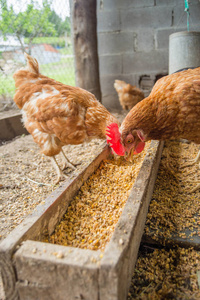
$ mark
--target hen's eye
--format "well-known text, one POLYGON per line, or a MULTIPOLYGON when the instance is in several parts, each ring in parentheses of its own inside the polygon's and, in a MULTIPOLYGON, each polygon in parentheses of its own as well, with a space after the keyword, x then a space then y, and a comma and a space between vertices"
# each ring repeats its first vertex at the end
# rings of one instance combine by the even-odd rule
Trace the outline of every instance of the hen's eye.
POLYGON ((129 139, 128 138, 127 143, 132 143, 132 141, 133 140, 129 139))

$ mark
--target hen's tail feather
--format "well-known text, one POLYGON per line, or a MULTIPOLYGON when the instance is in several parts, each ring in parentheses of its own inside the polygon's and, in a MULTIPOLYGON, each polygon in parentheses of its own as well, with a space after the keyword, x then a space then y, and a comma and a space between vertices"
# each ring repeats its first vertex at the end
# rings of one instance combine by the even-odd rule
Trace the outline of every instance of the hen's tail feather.
POLYGON ((39 77, 39 66, 37 60, 26 53, 24 53, 24 55, 27 61, 27 65, 24 69, 24 67, 14 73, 13 77, 15 81, 16 92, 13 100, 20 109, 22 109, 24 105, 29 99, 25 93, 24 95, 24 86, 22 89, 22 90, 18 87, 23 86, 23 85, 26 81, 27 80, 26 76, 27 71, 31 73, 32 73, 32 75, 28 77, 32 78, 36 78, 39 77))
POLYGON ((36 59, 29 55, 25 52, 24 55, 27 61, 27 65, 26 69, 31 72, 36 74, 39 75, 39 65, 36 59))

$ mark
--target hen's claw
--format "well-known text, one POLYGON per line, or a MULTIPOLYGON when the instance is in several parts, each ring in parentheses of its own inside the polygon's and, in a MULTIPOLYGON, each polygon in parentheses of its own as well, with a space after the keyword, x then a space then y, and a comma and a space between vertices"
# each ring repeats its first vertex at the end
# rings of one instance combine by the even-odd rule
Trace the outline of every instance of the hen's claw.
POLYGON ((63 170, 67 168, 68 167, 72 168, 74 171, 76 169, 74 164, 72 164, 66 156, 63 150, 61 148, 61 153, 63 157, 64 161, 63 168, 63 170))

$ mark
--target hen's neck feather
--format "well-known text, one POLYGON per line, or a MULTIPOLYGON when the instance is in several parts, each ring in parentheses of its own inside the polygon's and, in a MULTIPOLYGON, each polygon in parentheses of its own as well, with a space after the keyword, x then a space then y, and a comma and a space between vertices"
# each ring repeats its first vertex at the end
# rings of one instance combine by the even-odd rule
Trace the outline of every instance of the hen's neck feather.
POLYGON ((112 123, 118 123, 119 126, 119 124, 118 120, 100 103, 99 102, 96 106, 92 106, 88 108, 86 114, 85 118, 85 122, 87 129, 87 134, 92 137, 98 137, 104 139, 106 138, 106 127, 112 123))
POLYGON ((156 112, 155 105, 153 105, 153 99, 149 97, 148 97, 143 100, 133 107, 126 117, 123 123, 123 127, 126 128, 127 133, 130 129, 142 129, 145 133, 150 131, 153 124, 154 121, 155 123, 155 114, 156 112))
POLYGON ((175 132, 176 117, 179 111, 176 105, 176 100, 170 107, 167 98, 163 95, 158 95, 154 94, 152 97, 151 95, 140 102, 129 112, 123 125, 127 130, 127 132, 135 129, 142 129, 142 130, 147 138, 146 140, 155 139, 161 140, 167 138, 171 137, 172 133, 176 133, 175 132), (173 107, 176 106, 176 109, 173 107))
POLYGON ((127 116, 122 124, 121 128, 122 134, 126 135, 136 129, 142 129, 147 139, 163 140, 177 138, 185 138, 200 144, 200 136, 199 132, 200 124, 199 118, 200 110, 200 67, 193 70, 188 70, 166 76, 157 81, 152 90, 151 94, 136 105, 132 109, 127 116))

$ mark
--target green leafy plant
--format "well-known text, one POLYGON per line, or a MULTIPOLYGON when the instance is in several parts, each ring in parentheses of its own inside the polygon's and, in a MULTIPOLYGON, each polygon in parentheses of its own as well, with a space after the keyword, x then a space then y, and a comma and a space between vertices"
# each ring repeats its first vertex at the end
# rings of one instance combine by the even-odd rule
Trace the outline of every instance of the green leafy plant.
POLYGON ((35 4, 39 5, 35 0, 34 3, 28 4, 26 10, 17 14, 15 12, 12 5, 8 8, 6 0, 0 0, 1 8, 2 12, 0 22, 0 29, 5 39, 7 34, 12 34, 16 36, 20 43, 23 52, 25 50, 23 42, 22 37, 27 37, 28 43, 29 52, 31 55, 31 48, 33 39, 37 36, 42 35, 52 35, 50 36, 56 35, 55 23, 54 24, 48 20, 51 14, 50 4, 46 1, 43 2, 41 9, 35 8, 35 4))

